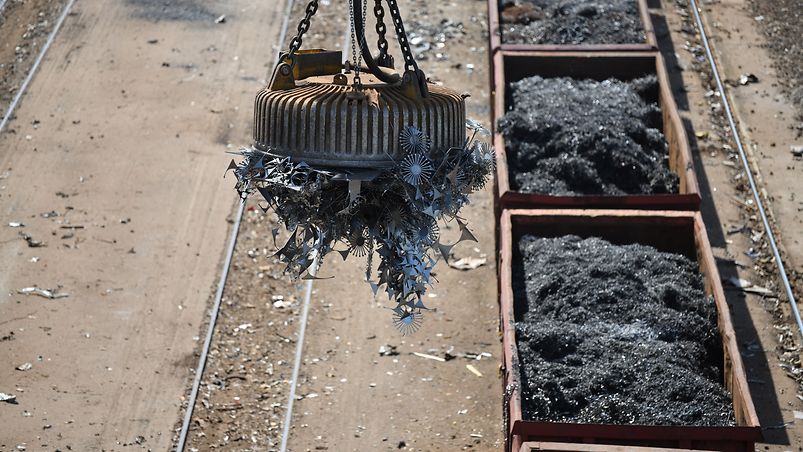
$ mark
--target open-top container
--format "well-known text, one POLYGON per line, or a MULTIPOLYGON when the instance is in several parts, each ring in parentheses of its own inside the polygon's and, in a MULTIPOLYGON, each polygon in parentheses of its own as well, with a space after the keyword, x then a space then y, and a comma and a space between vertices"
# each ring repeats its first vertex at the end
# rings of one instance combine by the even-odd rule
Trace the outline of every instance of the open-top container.
POLYGON ((493 116, 494 142, 497 158, 497 210, 504 208, 619 208, 661 210, 698 210, 701 201, 687 136, 671 91, 668 77, 662 57, 656 52, 611 52, 599 53, 583 52, 512 52, 502 51, 494 56, 493 83, 495 87, 493 95, 493 116), (536 75, 546 78, 561 77, 601 80, 612 78, 627 81, 650 74, 657 75, 658 87, 648 100, 657 102, 662 114, 662 132, 668 144, 669 168, 679 176, 679 194, 584 195, 557 196, 515 191, 511 189, 505 139, 497 130, 496 123, 506 113, 510 100, 507 91, 508 84, 536 75))
MULTIPOLYGON (((545 442, 526 442, 521 447, 518 452, 690 452, 690 449, 665 448, 651 447, 621 446, 606 444, 587 444, 567 443, 545 442)), ((702 452, 698 449, 697 452, 702 452)))
POLYGON ((647 51, 657 49, 657 43, 651 18, 646 0, 637 0, 639 14, 645 35, 645 41, 622 44, 532 44, 504 43, 502 39, 502 29, 501 14, 499 8, 500 0, 488 0, 490 54, 492 55, 500 50, 509 51, 647 51))
POLYGON ((504 353, 505 408, 508 451, 519 451, 523 443, 529 441, 700 449, 707 449, 734 452, 753 452, 755 442, 762 439, 761 429, 749 391, 728 308, 714 259, 700 214, 695 212, 606 210, 505 210, 501 217, 500 266, 500 303, 504 353), (620 425, 564 423, 524 420, 522 413, 518 350, 516 339, 512 263, 519 240, 525 233, 541 237, 557 237, 571 234, 583 237, 599 237, 615 244, 640 244, 652 246, 661 251, 681 254, 697 261, 704 279, 705 293, 713 297, 717 310, 718 329, 722 339, 724 386, 732 396, 736 426, 713 427, 693 426, 620 425))

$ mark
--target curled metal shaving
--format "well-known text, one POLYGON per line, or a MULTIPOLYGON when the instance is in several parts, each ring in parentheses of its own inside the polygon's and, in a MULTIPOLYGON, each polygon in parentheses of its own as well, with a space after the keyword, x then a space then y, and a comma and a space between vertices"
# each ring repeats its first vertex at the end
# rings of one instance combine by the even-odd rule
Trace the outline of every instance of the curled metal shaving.
MULTIPOLYGON (((366 276, 375 295, 381 287, 394 303, 394 324, 404 334, 409 334, 420 328, 422 311, 427 309, 421 299, 433 283, 432 270, 440 258, 447 260, 452 247, 464 240, 476 240, 457 213, 467 203, 469 194, 484 187, 495 165, 493 148, 470 137, 463 148, 430 149, 430 140, 419 130, 409 126, 400 135, 400 144, 408 153, 393 169, 371 171, 323 168, 251 148, 242 148, 238 153, 244 158, 238 163, 232 162, 229 167, 237 177, 236 188, 243 200, 257 191, 267 203, 265 210, 273 209, 291 234, 289 240, 274 254, 286 265, 285 272, 298 277, 313 278, 318 269, 312 267, 331 251, 336 251, 345 259, 350 255, 367 256, 369 260, 366 276), (441 244, 438 221, 456 221, 461 233, 459 240, 452 244, 441 244), (376 272, 371 269, 370 260, 375 252, 380 259, 376 272)), ((484 130, 477 122, 470 122, 468 128, 476 133, 484 130)))

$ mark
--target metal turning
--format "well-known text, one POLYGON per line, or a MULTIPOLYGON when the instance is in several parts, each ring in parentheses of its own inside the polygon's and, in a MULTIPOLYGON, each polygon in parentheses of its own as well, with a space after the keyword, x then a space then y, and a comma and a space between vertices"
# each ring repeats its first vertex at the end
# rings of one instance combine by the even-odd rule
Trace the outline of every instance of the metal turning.
POLYGON ((411 98, 406 90, 405 83, 387 84, 371 76, 364 77, 363 90, 357 91, 342 82, 342 74, 312 77, 290 89, 273 89, 269 85, 256 95, 254 118, 254 133, 255 147, 275 155, 292 157, 310 164, 338 167, 369 168, 390 166, 401 161, 406 153, 399 144, 400 133, 409 126, 417 128, 430 138, 432 149, 462 148, 465 143, 465 102, 463 96, 445 87, 429 84, 429 95, 425 97, 411 98))

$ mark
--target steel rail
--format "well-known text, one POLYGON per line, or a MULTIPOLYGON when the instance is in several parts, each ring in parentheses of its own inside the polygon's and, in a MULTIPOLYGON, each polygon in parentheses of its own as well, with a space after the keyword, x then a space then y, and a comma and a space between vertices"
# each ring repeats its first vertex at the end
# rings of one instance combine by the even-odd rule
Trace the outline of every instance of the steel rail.
POLYGON ((207 360, 216 323, 219 313, 223 294, 240 227, 245 205, 245 200, 240 199, 239 205, 232 231, 214 301, 210 314, 210 320, 200 358, 196 370, 191 392, 178 441, 176 451, 180 452, 184 450, 186 443, 189 427, 207 360))
MULTIPOLYGON (((181 452, 185 450, 191 420, 209 353, 216 323, 219 313, 223 294, 239 232, 241 222, 245 207, 245 200, 241 199, 233 227, 212 309, 210 313, 210 320, 201 354, 195 374, 190 396, 185 413, 175 452, 181 452)), ((277 44, 277 55, 281 50, 287 33, 290 14, 295 0, 288 0, 277 44)))
MULTIPOLYGON (((18 105, 37 71, 46 53, 54 41, 56 36, 63 24, 76 0, 70 0, 65 7, 58 19, 53 29, 49 35, 45 43, 42 47, 34 63, 31 67, 27 75, 14 98, 8 108, 0 123, 0 134, 10 120, 14 111, 18 105)), ((0 13, 5 5, 5 0, 0 0, 0 13)))
MULTIPOLYGON (((302 314, 300 322, 298 335, 296 341, 296 350, 292 376, 290 383, 290 392, 286 407, 280 448, 280 452, 287 452, 290 429, 292 422, 292 414, 301 362, 303 357, 303 347, 313 284, 314 278, 307 281, 304 299, 302 306, 302 314)), ((351 20, 347 20, 345 35, 343 46, 343 56, 347 62, 350 58, 349 45, 352 28, 351 20)), ((318 269, 319 257, 316 257, 311 268, 318 269)))
POLYGON ((764 228, 787 296, 797 324, 802 339, 803 337, 803 321, 789 280, 777 244, 776 239, 769 221, 748 159, 740 137, 739 129, 736 124, 724 86, 722 82, 714 56, 709 43, 701 17, 701 13, 696 0, 690 0, 696 22, 706 53, 708 61, 711 67, 730 127, 740 155, 741 161, 749 182, 755 203, 759 211, 764 228))
MULTIPOLYGON (((292 418, 292 412, 295 396, 301 361, 303 356, 303 347, 313 284, 313 278, 307 281, 298 334, 296 341, 296 347, 295 358, 292 376, 290 384, 290 391, 286 408, 281 441, 280 452, 286 452, 289 438, 289 434, 292 418)), ((313 270, 318 267, 318 257, 316 257, 312 265, 313 270)))

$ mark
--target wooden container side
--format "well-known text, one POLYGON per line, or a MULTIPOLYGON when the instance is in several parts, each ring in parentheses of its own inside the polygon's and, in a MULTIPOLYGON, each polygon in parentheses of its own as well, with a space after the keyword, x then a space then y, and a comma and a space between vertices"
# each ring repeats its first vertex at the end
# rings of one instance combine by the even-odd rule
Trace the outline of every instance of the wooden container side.
POLYGON ((505 408, 509 421, 506 427, 509 451, 519 450, 523 442, 531 440, 586 443, 608 443, 633 446, 705 448, 737 452, 752 451, 754 443, 763 437, 749 390, 743 365, 738 349, 729 310, 700 214, 695 212, 615 210, 531 210, 504 210, 500 224, 500 304, 503 334, 503 348, 506 391, 510 396, 505 408), (515 320, 512 266, 515 246, 523 233, 533 233, 543 237, 554 237, 570 234, 585 237, 596 236, 617 244, 639 243, 653 246, 662 251, 679 253, 696 260, 704 277, 706 293, 713 297, 717 310, 718 329, 722 337, 724 386, 732 395, 736 426, 730 427, 621 425, 558 423, 523 420, 522 414, 518 356, 515 333, 515 320))
POLYGON ((492 118, 493 142, 497 159, 497 186, 498 197, 494 197, 500 208, 617 208, 663 210, 699 210, 701 199, 688 139, 672 95, 663 59, 657 52, 642 52, 572 53, 526 52, 522 53, 500 52, 494 55, 492 104, 493 112, 492 118), (496 123, 507 111, 508 100, 507 85, 536 74, 546 78, 564 76, 602 80, 609 78, 630 80, 649 74, 656 74, 658 87, 652 100, 658 103, 662 113, 662 131, 667 142, 669 166, 679 177, 679 194, 587 195, 556 196, 515 191, 511 189, 505 140, 497 129, 496 123))

